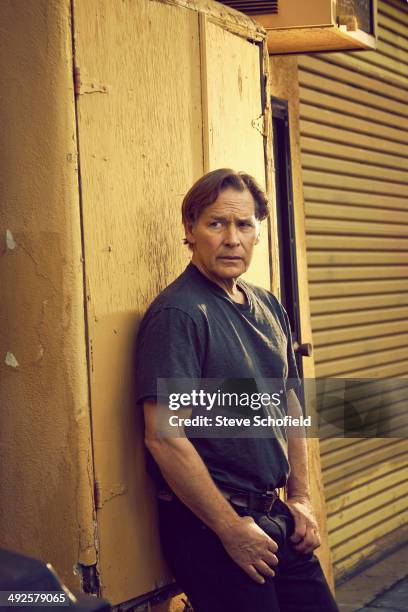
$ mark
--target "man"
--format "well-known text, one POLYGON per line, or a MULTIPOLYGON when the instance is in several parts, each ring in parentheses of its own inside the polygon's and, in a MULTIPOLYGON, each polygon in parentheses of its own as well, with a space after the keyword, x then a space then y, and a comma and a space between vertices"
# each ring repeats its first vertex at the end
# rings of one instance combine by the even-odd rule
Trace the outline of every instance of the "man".
POLYGON ((175 577, 188 596, 196 612, 264 612, 337 611, 336 606, 313 551, 320 543, 317 525, 311 507, 308 483, 306 441, 303 437, 272 436, 259 438, 239 436, 227 438, 161 436, 159 430, 160 398, 157 393, 157 379, 191 379, 278 380, 285 391, 283 409, 293 416, 302 416, 296 393, 298 379, 287 313, 271 293, 242 281, 239 277, 249 268, 254 248, 259 240, 260 222, 268 216, 268 203, 264 193, 251 176, 228 169, 220 169, 209 173, 195 183, 183 200, 182 212, 186 241, 192 251, 192 260, 184 272, 155 299, 143 319, 138 335, 136 372, 138 401, 144 404, 146 446, 159 469, 159 523, 163 553, 175 577), (275 489, 286 485, 288 497, 286 503, 277 498, 275 489))

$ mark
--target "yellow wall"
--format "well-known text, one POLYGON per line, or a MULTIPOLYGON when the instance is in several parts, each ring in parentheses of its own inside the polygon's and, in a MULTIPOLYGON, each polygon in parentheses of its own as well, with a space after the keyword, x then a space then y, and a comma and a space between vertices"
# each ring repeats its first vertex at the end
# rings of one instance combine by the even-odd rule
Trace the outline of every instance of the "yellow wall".
POLYGON ((2 175, 0 216, 2 241, 0 271, 2 287, 0 351, 1 427, 1 479, 0 546, 16 550, 51 562, 69 586, 79 584, 72 571, 75 563, 93 564, 95 560, 92 507, 92 468, 84 329, 80 223, 76 166, 76 145, 71 52, 70 6, 69 0, 26 0, 26 2, 0 2, 0 69, 3 85, 0 103, 2 134, 0 145, 2 175))

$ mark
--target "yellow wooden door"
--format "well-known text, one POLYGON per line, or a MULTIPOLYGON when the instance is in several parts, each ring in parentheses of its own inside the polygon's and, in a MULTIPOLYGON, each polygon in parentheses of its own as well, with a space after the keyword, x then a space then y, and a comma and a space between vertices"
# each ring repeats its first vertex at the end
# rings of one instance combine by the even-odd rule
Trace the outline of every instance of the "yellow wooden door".
POLYGON ((142 413, 136 411, 132 398, 132 348, 138 324, 151 299, 183 269, 188 259, 188 252, 182 245, 183 234, 180 219, 180 198, 189 186, 202 172, 202 143, 200 70, 197 13, 166 4, 144 1, 133 3, 95 0, 75 3, 76 66, 81 77, 77 101, 87 302, 93 442, 96 478, 97 526, 99 543, 98 564, 102 593, 114 603, 125 601, 170 581, 159 555, 150 482, 145 477, 142 413), (166 36, 168 31, 177 32, 177 36, 166 36))
MULTIPOLYGON (((167 584, 170 579, 160 555, 156 531, 154 493, 145 473, 142 413, 132 404, 132 347, 139 322, 151 300, 184 269, 190 254, 182 242, 181 201, 188 188, 208 167, 231 166, 250 171, 265 183, 264 138, 252 121, 261 116, 261 56, 258 45, 247 39, 262 39, 255 26, 246 17, 227 19, 228 8, 221 11, 214 4, 215 19, 208 8, 205 19, 190 2, 187 9, 182 2, 112 2, 108 0, 74 1, 75 59, 77 78, 77 109, 86 282, 90 388, 96 485, 98 548, 98 571, 103 594, 114 603, 130 600, 167 584), (204 18, 208 26, 204 39, 200 34, 204 18)), ((269 286, 268 239, 266 231, 259 252, 254 281, 269 286)))

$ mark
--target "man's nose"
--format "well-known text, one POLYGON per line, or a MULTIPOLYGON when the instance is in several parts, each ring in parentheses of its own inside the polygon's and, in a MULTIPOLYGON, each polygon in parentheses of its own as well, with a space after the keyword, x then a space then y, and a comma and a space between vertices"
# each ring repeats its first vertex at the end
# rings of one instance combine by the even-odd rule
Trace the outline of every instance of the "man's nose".
POLYGON ((226 226, 226 231, 224 239, 225 244, 229 246, 234 246, 239 245, 240 242, 239 233, 235 225, 234 224, 230 224, 226 226))

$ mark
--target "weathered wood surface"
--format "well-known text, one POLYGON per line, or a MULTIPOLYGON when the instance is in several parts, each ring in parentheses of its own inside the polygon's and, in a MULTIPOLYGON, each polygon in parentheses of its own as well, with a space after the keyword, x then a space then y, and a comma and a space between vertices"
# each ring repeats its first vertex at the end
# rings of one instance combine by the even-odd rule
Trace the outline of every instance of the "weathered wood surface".
POLYGON ((202 138, 198 13, 168 4, 147 1, 114 3, 96 0, 88 2, 76 2, 74 7, 76 58, 82 83, 103 85, 93 94, 80 91, 78 99, 79 136, 86 277, 94 453, 98 496, 99 567, 103 593, 115 604, 152 590, 170 579, 161 561, 157 539, 153 498, 145 473, 142 415, 136 411, 132 395, 133 362, 132 349, 139 320, 152 299, 183 270, 189 258, 187 247, 182 244, 183 232, 180 211, 182 197, 191 184, 202 174, 202 138))

